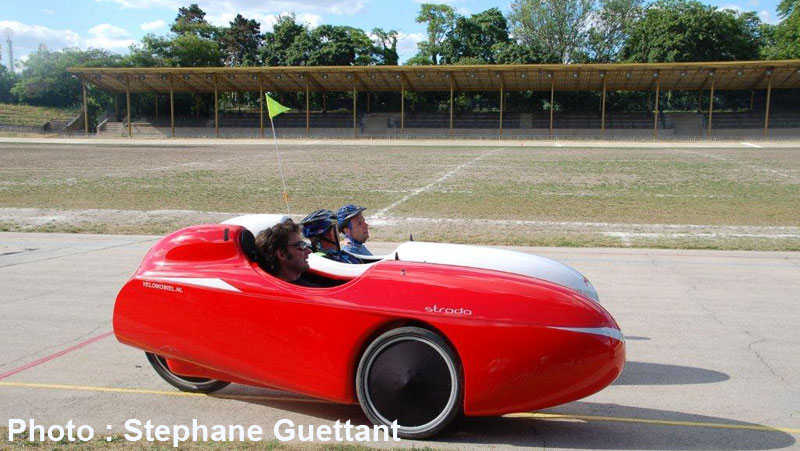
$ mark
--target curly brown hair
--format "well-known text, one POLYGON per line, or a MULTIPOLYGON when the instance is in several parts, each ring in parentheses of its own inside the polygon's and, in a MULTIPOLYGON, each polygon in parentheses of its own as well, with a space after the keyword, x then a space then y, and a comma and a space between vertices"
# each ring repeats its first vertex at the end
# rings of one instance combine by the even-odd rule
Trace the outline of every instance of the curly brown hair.
POLYGON ((256 246, 259 251, 259 265, 267 272, 273 275, 277 275, 278 271, 278 259, 277 254, 278 250, 282 250, 286 251, 290 240, 293 234, 299 234, 301 228, 290 219, 286 220, 262 231, 257 236, 255 242, 256 246))

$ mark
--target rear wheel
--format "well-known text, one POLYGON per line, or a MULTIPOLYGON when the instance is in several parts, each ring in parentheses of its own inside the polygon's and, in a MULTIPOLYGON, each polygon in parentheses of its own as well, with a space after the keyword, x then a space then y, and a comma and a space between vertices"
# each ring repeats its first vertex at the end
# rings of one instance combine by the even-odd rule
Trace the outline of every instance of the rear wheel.
POLYGON ((428 330, 416 327, 403 327, 386 332, 371 343, 360 360, 356 378, 356 388, 359 401, 364 412, 373 423, 390 426, 397 420, 399 438, 418 439, 434 435, 446 427, 462 410, 463 396, 463 386, 460 363, 449 345, 438 335, 428 330))
POLYGON ((170 384, 182 391, 198 393, 209 393, 217 391, 229 385, 229 382, 213 379, 183 376, 178 375, 172 372, 168 366, 165 358, 152 353, 146 352, 147 359, 159 375, 170 384))

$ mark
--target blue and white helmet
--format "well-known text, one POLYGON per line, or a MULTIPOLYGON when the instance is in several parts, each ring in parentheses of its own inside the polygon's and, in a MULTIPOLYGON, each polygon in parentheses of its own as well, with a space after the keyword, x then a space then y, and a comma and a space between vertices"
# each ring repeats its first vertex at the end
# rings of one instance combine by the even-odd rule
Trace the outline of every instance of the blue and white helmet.
POLYGON ((339 209, 337 213, 338 224, 337 227, 339 232, 343 232, 345 228, 349 225, 351 219, 366 209, 366 207, 362 207, 352 204, 347 204, 339 209))
POLYGON ((336 217, 330 210, 324 209, 320 209, 311 213, 301 220, 302 232, 305 237, 309 239, 317 237, 324 234, 332 227, 336 225, 336 217))

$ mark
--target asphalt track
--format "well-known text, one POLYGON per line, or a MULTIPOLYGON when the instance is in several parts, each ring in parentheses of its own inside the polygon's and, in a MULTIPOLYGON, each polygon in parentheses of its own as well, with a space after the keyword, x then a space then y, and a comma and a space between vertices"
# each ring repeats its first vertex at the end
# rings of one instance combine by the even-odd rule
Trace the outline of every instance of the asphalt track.
MULTIPOLYGON (((800 253, 689 251, 610 249, 527 248, 522 250, 558 259, 582 271, 596 286, 604 305, 617 319, 627 337, 628 360, 622 376, 610 387, 586 399, 539 412, 495 418, 464 419, 432 442, 374 443, 370 446, 430 446, 446 449, 527 447, 565 449, 770 449, 795 448, 800 432, 800 253)), ((0 426, 7 426, 9 418, 29 419, 46 426, 68 422, 90 425, 98 435, 122 431, 125 420, 134 419, 167 425, 191 424, 193 418, 206 425, 261 425, 268 440, 278 419, 289 419, 298 424, 331 425, 337 420, 367 424, 358 407, 331 404, 283 392, 232 385, 212 396, 180 393, 161 380, 150 367, 142 352, 119 344, 111 332, 111 314, 116 293, 135 269, 156 237, 130 236, 0 233, 0 426)), ((390 245, 373 245, 374 250, 388 249, 390 245)))

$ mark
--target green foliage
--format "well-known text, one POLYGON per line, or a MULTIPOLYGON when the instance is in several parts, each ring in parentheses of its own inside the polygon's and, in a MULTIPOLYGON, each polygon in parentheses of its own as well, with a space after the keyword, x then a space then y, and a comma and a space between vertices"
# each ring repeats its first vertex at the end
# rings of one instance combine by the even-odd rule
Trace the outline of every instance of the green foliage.
POLYGON ((217 28, 207 22, 205 18, 206 13, 196 4, 192 4, 188 7, 181 7, 175 20, 170 28, 171 32, 180 35, 192 35, 207 39, 213 38, 219 31, 217 28))
POLYGON ((633 26, 630 36, 621 52, 621 57, 627 61, 638 62, 670 62, 748 60, 757 59, 762 41, 760 21, 754 12, 739 13, 729 10, 720 10, 715 7, 706 5, 694 0, 659 0, 646 10, 643 18, 633 26))
POLYGON ((416 23, 427 23, 426 29, 428 36, 427 41, 418 42, 419 54, 429 58, 432 64, 441 64, 440 57, 445 51, 443 43, 445 36, 453 31, 457 16, 454 9, 448 5, 444 4, 435 4, 423 3, 420 7, 420 11, 416 19, 416 23))
POLYGON ((591 62, 604 63, 617 61, 619 52, 627 40, 635 24, 640 20, 643 13, 642 0, 600 0, 600 10, 595 12, 595 22, 589 30, 587 35, 586 52, 588 58, 591 62))
POLYGON ((11 72, 4 66, 0 65, 0 103, 11 103, 15 101, 16 97, 12 95, 11 90, 15 83, 17 82, 18 78, 15 73, 11 72))
POLYGON ((76 105, 82 102, 82 91, 80 81, 65 70, 69 67, 101 67, 116 66, 120 60, 119 56, 111 54, 105 50, 91 49, 87 51, 82 51, 78 49, 65 49, 61 51, 52 52, 47 50, 41 50, 31 53, 17 82, 11 91, 19 100, 30 105, 57 106, 61 107, 76 105))
POLYGON ((259 64, 258 50, 262 43, 263 37, 260 31, 260 24, 252 19, 245 19, 241 14, 237 14, 233 21, 230 22, 230 27, 221 33, 220 40, 224 51, 226 55, 225 62, 225 66, 254 66, 259 64))
POLYGON ((592 0, 515 0, 511 5, 509 18, 514 36, 524 44, 533 47, 539 47, 545 52, 544 59, 564 63, 574 62, 579 59, 586 42, 586 36, 585 29, 589 18, 593 10, 592 0))
POLYGON ((141 48, 136 48, 125 62, 141 62, 144 67, 160 66, 183 67, 214 67, 223 65, 224 54, 217 42, 194 34, 183 34, 175 36, 163 37, 148 35, 143 38, 141 48))
POLYGON ((498 8, 492 8, 468 17, 456 17, 455 26, 452 31, 448 33, 444 46, 443 62, 452 64, 468 58, 476 64, 492 64, 497 63, 497 50, 510 43, 507 21, 498 8))
POLYGON ((386 31, 381 28, 373 28, 372 33, 373 34, 376 47, 376 54, 377 64, 382 65, 398 65, 399 61, 399 57, 397 50, 398 32, 395 30, 386 31))
POLYGON ((769 41, 762 50, 762 54, 765 58, 774 59, 793 59, 800 58, 800 0, 782 0, 779 4, 777 9, 782 21, 776 26, 768 26, 764 33, 769 41))

